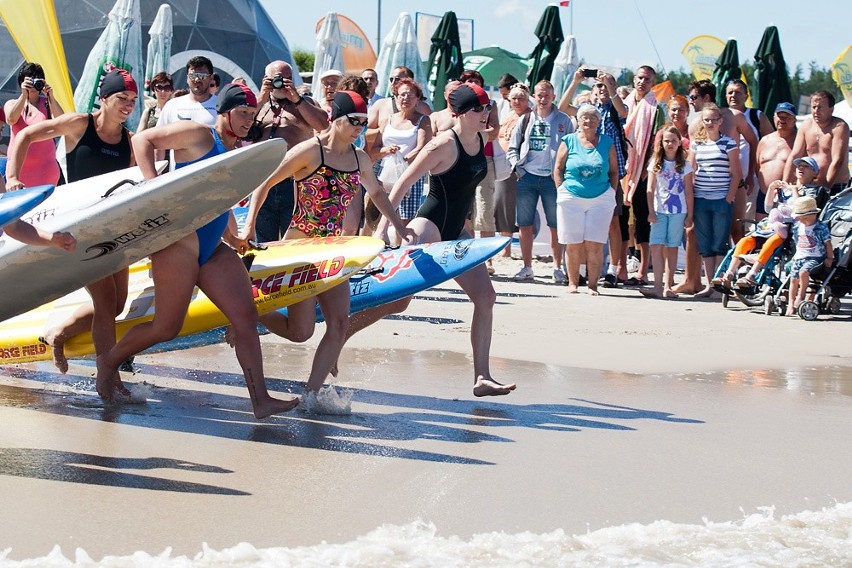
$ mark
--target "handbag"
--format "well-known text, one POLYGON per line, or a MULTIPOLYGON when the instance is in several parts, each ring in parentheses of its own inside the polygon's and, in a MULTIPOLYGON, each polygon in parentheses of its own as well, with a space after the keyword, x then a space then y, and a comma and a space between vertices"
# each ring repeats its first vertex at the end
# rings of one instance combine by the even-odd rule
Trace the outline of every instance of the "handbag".
POLYGON ((508 178, 512 173, 512 167, 508 160, 506 153, 501 144, 497 141, 492 141, 495 182, 496 181, 502 181, 508 178))

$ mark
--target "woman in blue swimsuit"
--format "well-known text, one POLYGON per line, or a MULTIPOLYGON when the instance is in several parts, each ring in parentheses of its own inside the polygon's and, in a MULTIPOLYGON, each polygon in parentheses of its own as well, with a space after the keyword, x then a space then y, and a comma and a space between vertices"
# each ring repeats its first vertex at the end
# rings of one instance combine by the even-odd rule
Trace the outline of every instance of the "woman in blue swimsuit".
MULTIPOLYGON (((260 344, 257 330, 257 314, 245 268, 235 251, 222 243, 222 239, 239 246, 236 236, 227 230, 231 212, 220 216, 195 232, 151 256, 157 310, 153 320, 136 326, 109 351, 97 357, 97 376, 98 392, 107 399, 112 391, 109 385, 121 362, 152 345, 174 338, 182 326, 195 286, 199 287, 228 318, 234 330, 236 354, 243 371, 256 418, 262 418, 290 410, 298 404, 298 399, 283 401, 270 397, 265 382, 260 344)), ((244 85, 230 84, 220 93, 217 106, 218 116, 214 127, 186 121, 146 130, 133 138, 133 146, 140 168, 147 180, 157 176, 154 158, 156 150, 173 149, 178 168, 234 149, 239 139, 246 136, 253 120, 257 105, 255 95, 244 85)))

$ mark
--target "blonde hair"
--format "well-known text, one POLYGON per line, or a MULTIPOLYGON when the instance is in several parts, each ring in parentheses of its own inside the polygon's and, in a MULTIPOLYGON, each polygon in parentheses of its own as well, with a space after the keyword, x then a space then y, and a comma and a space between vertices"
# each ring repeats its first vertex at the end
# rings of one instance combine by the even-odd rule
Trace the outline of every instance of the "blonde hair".
POLYGON ((704 105, 701 111, 701 121, 694 137, 697 142, 707 142, 709 139, 703 120, 704 114, 708 112, 715 113, 717 118, 721 119, 722 115, 721 111, 717 105, 713 103, 707 102, 704 105))

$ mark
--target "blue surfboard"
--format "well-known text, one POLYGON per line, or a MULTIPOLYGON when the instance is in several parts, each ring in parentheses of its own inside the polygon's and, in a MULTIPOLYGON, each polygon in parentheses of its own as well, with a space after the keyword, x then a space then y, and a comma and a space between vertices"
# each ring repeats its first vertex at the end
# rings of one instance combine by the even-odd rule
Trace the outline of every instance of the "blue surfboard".
MULTIPOLYGON (((510 241, 510 237, 489 237, 422 244, 389 249, 379 255, 360 272, 349 279, 350 293, 350 315, 412 295, 447 281, 484 262, 502 250, 510 241)), ((147 353, 177 350, 218 343, 224 341, 224 327, 215 330, 174 339, 151 348, 147 353)), ((317 322, 323 321, 321 312, 317 304, 316 314, 317 322)), ((282 308, 279 312, 286 315, 288 309, 282 308)))
POLYGON ((16 220, 40 204, 54 192, 54 185, 44 185, 3 193, 0 197, 0 227, 4 226, 16 220))
MULTIPOLYGON (((490 237, 439 242, 400 247, 382 252, 359 273, 350 278, 350 315, 407 297, 447 281, 486 261, 504 248, 510 241, 510 237, 490 237)), ((323 321, 321 311, 317 305, 317 322, 323 321)), ((279 312, 286 315, 288 309, 282 308, 279 312)))

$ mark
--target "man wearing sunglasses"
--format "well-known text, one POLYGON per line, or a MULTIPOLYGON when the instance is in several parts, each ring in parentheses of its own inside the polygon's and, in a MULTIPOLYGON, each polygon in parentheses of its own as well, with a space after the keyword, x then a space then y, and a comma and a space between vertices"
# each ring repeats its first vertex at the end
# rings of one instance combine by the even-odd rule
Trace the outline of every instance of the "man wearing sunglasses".
POLYGON ((197 56, 190 59, 186 66, 189 93, 169 100, 162 109, 157 125, 169 124, 183 120, 190 120, 211 126, 215 125, 217 114, 216 110, 217 98, 211 91, 214 70, 212 62, 207 57, 197 56))

